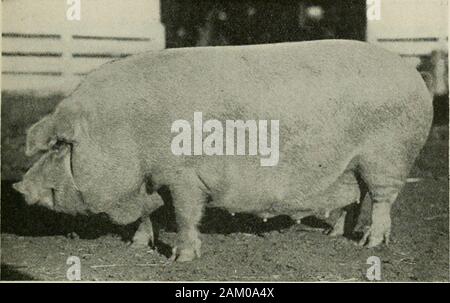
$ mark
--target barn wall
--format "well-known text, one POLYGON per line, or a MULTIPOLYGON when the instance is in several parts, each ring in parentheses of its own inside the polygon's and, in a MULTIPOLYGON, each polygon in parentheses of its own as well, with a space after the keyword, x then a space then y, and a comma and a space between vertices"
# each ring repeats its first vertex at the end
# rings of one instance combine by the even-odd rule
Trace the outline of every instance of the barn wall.
POLYGON ((365 40, 366 26, 365 1, 357 0, 334 1, 324 0, 299 0, 295 1, 281 0, 244 0, 240 1, 218 0, 193 0, 189 1, 177 0, 161 0, 162 21, 166 27, 166 47, 179 47, 209 45, 232 45, 253 44, 311 40, 335 38, 361 40, 365 40), (323 8, 323 18, 318 21, 314 21, 307 17, 306 9, 313 6, 323 8), (205 36, 209 33, 211 37, 207 40, 205 36))

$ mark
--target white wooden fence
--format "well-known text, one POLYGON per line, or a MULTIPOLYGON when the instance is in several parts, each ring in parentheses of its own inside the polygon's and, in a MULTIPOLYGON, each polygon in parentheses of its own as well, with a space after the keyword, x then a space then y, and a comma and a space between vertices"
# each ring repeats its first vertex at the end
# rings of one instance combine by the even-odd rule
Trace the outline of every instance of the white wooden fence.
POLYGON ((160 21, 160 11, 159 0, 80 0, 80 20, 69 21, 65 15, 71 1, 63 0, 3 0, 2 8, 2 91, 31 91, 38 94, 69 93, 89 71, 110 60, 151 49, 163 49, 165 45, 164 29, 160 21))
POLYGON ((381 12, 379 20, 369 20, 367 26, 367 40, 387 49, 400 54, 413 64, 418 65, 422 56, 430 56, 431 52, 435 50, 439 50, 448 51, 448 0, 380 0, 381 12))

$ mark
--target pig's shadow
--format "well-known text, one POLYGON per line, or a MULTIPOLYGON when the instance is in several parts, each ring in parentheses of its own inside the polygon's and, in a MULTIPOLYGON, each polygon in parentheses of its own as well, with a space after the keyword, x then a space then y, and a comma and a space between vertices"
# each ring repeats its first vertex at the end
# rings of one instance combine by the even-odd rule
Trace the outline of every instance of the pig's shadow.
MULTIPOLYGON (((291 228, 294 224, 298 230, 312 230, 309 228, 318 228, 325 229, 330 227, 326 222, 311 216, 302 219, 301 224, 298 224, 288 216, 278 216, 268 220, 265 222, 260 218, 256 216, 248 214, 238 213, 233 216, 227 211, 222 209, 206 207, 199 228, 200 232, 206 234, 225 234, 242 233, 255 234, 262 237, 265 232, 278 231, 291 228)), ((157 226, 161 227, 167 231, 176 232, 175 213, 173 209, 172 198, 168 189, 163 188, 158 192, 164 201, 165 207, 161 208, 152 215, 152 220, 157 226)), ((349 222, 348 227, 351 228, 353 222, 349 222)))
MULTIPOLYGON (((267 232, 289 228, 295 223, 289 216, 279 216, 271 219, 264 223, 262 219, 253 215, 245 214, 236 214, 233 216, 227 211, 217 208, 206 207, 202 219, 199 229, 201 233, 212 234, 250 233, 260 235, 267 232)), ((176 231, 175 216, 172 200, 170 192, 167 188, 163 187, 158 192, 164 201, 165 207, 161 208, 153 214, 152 221, 160 226, 167 231, 176 231)), ((324 223, 318 220, 308 218, 304 223, 310 226, 317 227, 324 227, 324 223)))
POLYGON ((36 280, 36 279, 29 275, 22 272, 20 267, 3 263, 1 263, 0 281, 31 281, 36 280))
POLYGON ((9 233, 21 236, 31 236, 35 237, 42 236, 47 236, 66 235, 70 237, 75 236, 85 239, 94 239, 106 234, 113 233, 119 234, 125 239, 128 235, 128 230, 136 227, 131 225, 124 228, 113 224, 105 217, 101 215, 89 216, 73 216, 65 214, 57 213, 40 206, 30 206, 25 203, 22 195, 15 191, 12 187, 13 182, 9 181, 2 181, 1 186, 1 229, 2 233, 9 233))
MULTIPOLYGON (((48 236, 65 235, 69 237, 77 236, 83 239, 94 239, 107 234, 118 234, 125 240, 130 240, 137 228, 138 222, 123 227, 113 224, 104 215, 80 216, 73 216, 52 211, 40 206, 27 205, 22 196, 12 188, 13 181, 2 181, 1 190, 2 194, 1 209, 1 232, 24 236, 48 236)), ((211 233, 228 234, 241 232, 260 234, 273 230, 277 230, 290 227, 293 223, 288 217, 278 217, 263 223, 261 219, 250 215, 238 214, 233 218, 227 211, 207 207, 199 230, 203 233, 211 233)), ((171 232, 176 232, 176 224, 170 192, 166 188, 162 188, 159 192, 165 202, 165 206, 152 213, 152 221, 156 228, 171 232)))
MULTIPOLYGON (((204 213, 199 229, 201 233, 210 234, 216 234, 248 233, 260 235, 267 232, 280 230, 289 228, 297 223, 288 216, 278 216, 268 220, 265 222, 260 218, 256 216, 248 214, 236 214, 233 216, 227 211, 217 208, 212 208, 206 207, 204 213)), ((161 208, 153 214, 152 221, 163 227, 166 231, 176 231, 175 218, 172 200, 170 192, 167 188, 163 188, 158 192, 164 201, 165 207, 161 208)), ((321 220, 312 216, 301 219, 300 230, 304 225, 305 229, 312 228, 327 228, 331 226, 321 220)), ((349 205, 344 209, 348 212, 352 212, 351 216, 353 221, 360 214, 360 210, 359 206, 353 205, 349 205)), ((345 223, 345 235, 350 235, 357 222, 351 221, 345 223)), ((367 191, 364 184, 360 184, 362 190, 361 194, 363 198, 367 191)))

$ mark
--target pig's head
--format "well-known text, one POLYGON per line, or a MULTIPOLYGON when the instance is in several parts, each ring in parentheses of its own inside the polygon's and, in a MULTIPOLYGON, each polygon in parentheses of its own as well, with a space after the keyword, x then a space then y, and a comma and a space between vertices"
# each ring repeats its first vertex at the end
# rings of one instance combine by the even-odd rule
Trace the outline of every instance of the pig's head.
POLYGON ((57 145, 42 156, 28 171, 21 182, 15 183, 12 187, 24 195, 25 199, 28 204, 38 204, 56 211, 73 214, 85 212, 86 208, 82 198, 81 194, 78 190, 73 178, 71 164, 71 146, 66 144, 57 145))

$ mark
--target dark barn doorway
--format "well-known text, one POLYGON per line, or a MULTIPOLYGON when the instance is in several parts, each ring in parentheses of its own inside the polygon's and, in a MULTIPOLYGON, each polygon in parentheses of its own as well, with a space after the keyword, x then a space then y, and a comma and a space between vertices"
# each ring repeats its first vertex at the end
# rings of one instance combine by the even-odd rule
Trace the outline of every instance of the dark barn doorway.
POLYGON ((348 0, 337 3, 333 1, 317 0, 294 1, 254 0, 235 1, 213 0, 209 1, 203 0, 184 1, 180 0, 161 0, 161 9, 162 21, 166 27, 166 44, 168 48, 214 45, 233 45, 254 44, 325 39, 342 39, 365 40, 366 24, 366 17, 365 2, 357 0, 348 0))

